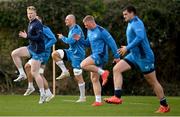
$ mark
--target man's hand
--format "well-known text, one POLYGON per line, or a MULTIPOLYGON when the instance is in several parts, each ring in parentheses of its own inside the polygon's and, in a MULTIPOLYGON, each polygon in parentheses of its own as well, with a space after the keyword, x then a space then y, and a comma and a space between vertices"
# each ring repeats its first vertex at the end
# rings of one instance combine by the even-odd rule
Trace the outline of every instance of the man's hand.
POLYGON ((126 46, 121 46, 121 48, 117 50, 120 55, 124 56, 127 51, 127 50, 126 46))
POLYGON ((61 34, 57 34, 59 39, 62 39, 63 37, 63 35, 61 34))
POLYGON ((27 38, 27 34, 26 31, 20 31, 19 33, 19 37, 26 38, 27 38))
POLYGON ((74 34, 73 37, 77 42, 80 38, 80 35, 76 34, 74 34))

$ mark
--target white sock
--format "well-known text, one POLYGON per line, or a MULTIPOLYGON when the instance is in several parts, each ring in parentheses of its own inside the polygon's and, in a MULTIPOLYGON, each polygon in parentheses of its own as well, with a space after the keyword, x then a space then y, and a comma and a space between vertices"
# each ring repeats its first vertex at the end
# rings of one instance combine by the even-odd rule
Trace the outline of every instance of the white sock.
POLYGON ((85 98, 85 83, 82 83, 78 84, 80 92, 80 98, 85 98))
POLYGON ((22 68, 18 68, 19 73, 25 75, 24 69, 22 68))
POLYGON ((62 72, 66 72, 67 70, 67 68, 65 66, 63 61, 61 60, 55 63, 61 68, 62 72))
POLYGON ((104 70, 100 68, 98 68, 98 74, 102 75, 104 72, 104 70))
POLYGON ((41 96, 45 95, 45 91, 44 88, 40 88, 39 92, 40 90, 40 96, 41 96))
POLYGON ((32 88, 34 88, 33 83, 34 82, 28 82, 28 88, 34 89, 32 88))
POLYGON ((121 90, 121 88, 115 88, 115 90, 121 90))
POLYGON ((46 95, 51 96, 49 95, 53 95, 52 94, 49 88, 47 89, 45 89, 45 91, 46 95))
POLYGON ((95 98, 96 98, 96 102, 101 102, 101 95, 96 95, 95 98))

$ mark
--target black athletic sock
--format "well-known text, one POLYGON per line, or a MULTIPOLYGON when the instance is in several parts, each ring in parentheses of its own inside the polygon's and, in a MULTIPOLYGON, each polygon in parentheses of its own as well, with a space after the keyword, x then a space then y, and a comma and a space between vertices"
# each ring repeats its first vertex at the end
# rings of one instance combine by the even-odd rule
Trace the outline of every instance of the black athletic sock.
POLYGON ((161 99, 160 100, 160 105, 167 107, 168 105, 165 97, 161 99))
POLYGON ((121 96, 122 90, 120 89, 117 90, 116 89, 114 95, 119 98, 121 98, 121 96))

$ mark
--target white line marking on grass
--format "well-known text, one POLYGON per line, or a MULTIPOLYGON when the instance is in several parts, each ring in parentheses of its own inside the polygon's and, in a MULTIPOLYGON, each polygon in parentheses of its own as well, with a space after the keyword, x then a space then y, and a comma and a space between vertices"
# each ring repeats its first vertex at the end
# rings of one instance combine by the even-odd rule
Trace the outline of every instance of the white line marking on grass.
POLYGON ((126 103, 128 102, 123 102, 123 103, 136 105, 153 105, 149 103, 139 103, 137 102, 138 103, 134 102, 126 103))
POLYGON ((65 102, 75 102, 75 100, 62 100, 65 102))

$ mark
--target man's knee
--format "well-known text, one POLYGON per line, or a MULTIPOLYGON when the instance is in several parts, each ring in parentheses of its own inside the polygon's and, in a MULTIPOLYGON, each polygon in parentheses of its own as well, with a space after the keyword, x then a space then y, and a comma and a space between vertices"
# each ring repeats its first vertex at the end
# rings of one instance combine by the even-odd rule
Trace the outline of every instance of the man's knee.
POLYGON ((59 50, 57 50, 52 53, 52 58, 55 59, 63 59, 64 55, 64 51, 61 49, 59 50))
POLYGON ((99 82, 99 78, 97 77, 92 77, 91 79, 92 83, 94 83, 99 82))
POLYGON ((83 70, 85 67, 85 63, 83 61, 80 63, 80 66, 83 70))
POLYGON ((31 69, 31 65, 28 63, 26 63, 24 67, 27 71, 28 70, 31 69))
POLYGON ((55 50, 54 53, 53 51, 51 55, 53 59, 57 57, 58 55, 58 54, 55 50))
POLYGON ((113 72, 117 72, 121 73, 129 69, 131 69, 127 66, 124 66, 124 64, 116 64, 113 68, 113 72))
POLYGON ((31 69, 31 73, 34 77, 39 74, 42 75, 44 74, 44 69, 42 68, 40 68, 39 71, 35 71, 31 69))
POLYGON ((32 76, 36 78, 36 77, 39 73, 40 72, 32 69, 31 68, 31 72, 32 76))
POLYGON ((117 72, 119 70, 117 65, 116 64, 113 68, 113 72, 117 72))
POLYGON ((11 53, 12 58, 13 57, 16 56, 16 52, 17 53, 14 49, 11 53))
POLYGON ((100 82, 99 81, 99 75, 95 73, 92 73, 91 75, 91 79, 92 83, 100 82))
POLYGON ((25 67, 29 68, 30 66, 31 68, 32 60, 31 58, 29 61, 28 59, 28 61, 25 65, 25 67))

